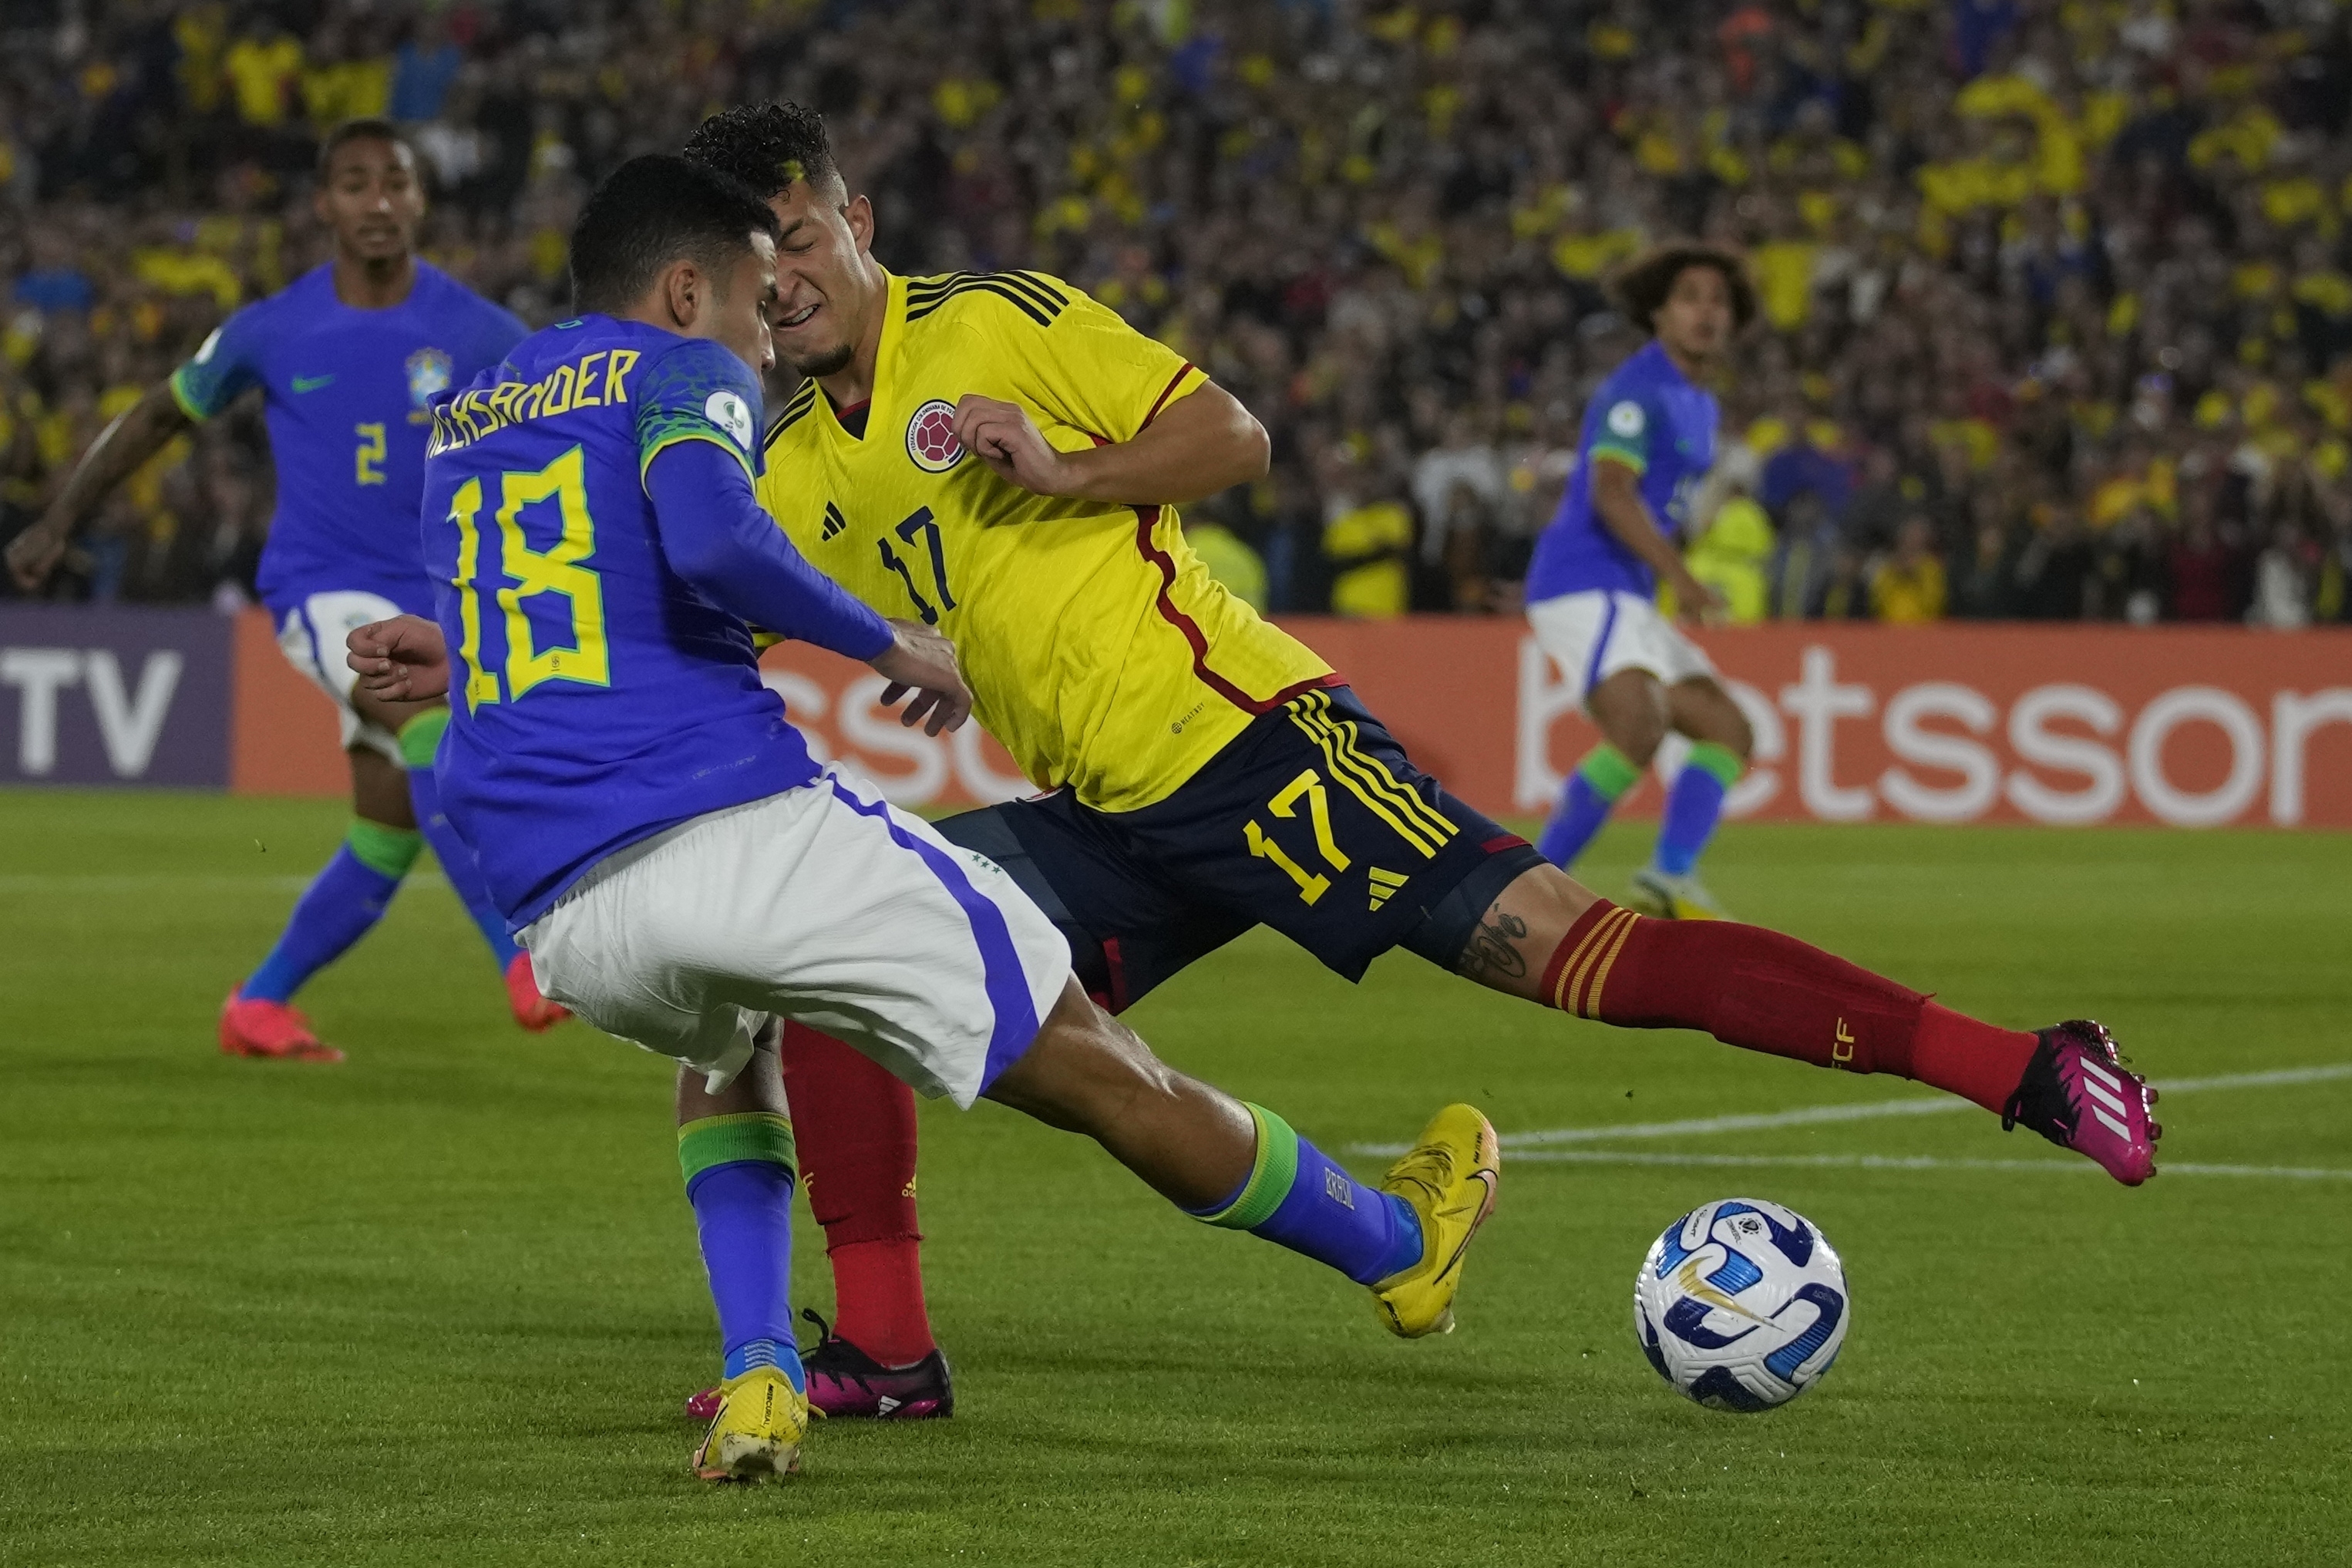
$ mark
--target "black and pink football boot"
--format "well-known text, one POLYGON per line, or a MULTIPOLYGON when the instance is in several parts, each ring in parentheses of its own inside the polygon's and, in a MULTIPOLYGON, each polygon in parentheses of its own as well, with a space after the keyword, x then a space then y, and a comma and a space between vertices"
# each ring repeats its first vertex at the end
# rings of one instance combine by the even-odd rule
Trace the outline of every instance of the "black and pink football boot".
POLYGON ((2101 1024, 2076 1019, 2037 1032, 2041 1044, 2002 1113, 2004 1131, 2021 1123, 2054 1143, 2089 1157, 2125 1185, 2137 1186, 2156 1173, 2155 1154, 2162 1129, 2150 1113, 2158 1097, 2144 1078, 2125 1068, 2112 1036, 2101 1024))
MULTIPOLYGON (((828 1417, 900 1420, 943 1418, 953 1415, 954 1399, 950 1365, 938 1347, 917 1362, 899 1367, 884 1366, 853 1343, 832 1333, 823 1317, 805 1309, 801 1315, 816 1325, 820 1338, 817 1346, 802 1353, 809 1404, 828 1417)), ((703 1389, 686 1403, 687 1415, 698 1422, 708 1422, 719 1408, 719 1390, 703 1389)))

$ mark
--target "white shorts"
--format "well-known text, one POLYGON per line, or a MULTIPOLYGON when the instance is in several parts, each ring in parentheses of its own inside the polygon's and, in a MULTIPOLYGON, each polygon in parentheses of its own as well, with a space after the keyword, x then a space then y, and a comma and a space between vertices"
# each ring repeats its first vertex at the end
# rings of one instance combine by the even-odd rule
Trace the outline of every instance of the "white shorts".
POLYGON ((304 597, 284 614, 278 629, 278 647, 294 668, 323 690, 337 706, 342 746, 347 751, 362 746, 378 752, 398 765, 404 762, 397 737, 390 731, 362 717, 352 701, 358 677, 346 659, 348 633, 362 626, 402 615, 400 606, 379 595, 354 590, 320 592, 304 597))
POLYGON ((1029 1046, 1069 981, 1070 952, 1059 931, 992 860, 948 843, 924 821, 892 808, 871 784, 832 768, 812 784, 697 818, 600 861, 548 912, 520 933, 541 992, 602 1029, 709 1074, 714 1091, 738 1074, 775 1017, 796 1019, 847 1042, 922 1092, 968 1105, 1029 1046))
POLYGON ((1625 668, 1649 671, 1668 687, 1696 678, 1716 679, 1717 670, 1706 655, 1648 600, 1625 591, 1596 590, 1568 594, 1528 604, 1525 613, 1538 646, 1554 659, 1580 704, 1602 680, 1625 668))

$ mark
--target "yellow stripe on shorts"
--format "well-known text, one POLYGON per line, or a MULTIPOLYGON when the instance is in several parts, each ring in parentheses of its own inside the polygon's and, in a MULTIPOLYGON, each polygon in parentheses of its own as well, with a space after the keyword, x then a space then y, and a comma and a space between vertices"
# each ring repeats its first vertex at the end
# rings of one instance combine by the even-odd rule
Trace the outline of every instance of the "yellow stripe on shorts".
POLYGON ((1292 721, 1318 744, 1337 780, 1426 858, 1431 858, 1459 829, 1397 779, 1382 762, 1360 750, 1354 723, 1331 717, 1328 694, 1317 689, 1302 695, 1290 705, 1292 721))

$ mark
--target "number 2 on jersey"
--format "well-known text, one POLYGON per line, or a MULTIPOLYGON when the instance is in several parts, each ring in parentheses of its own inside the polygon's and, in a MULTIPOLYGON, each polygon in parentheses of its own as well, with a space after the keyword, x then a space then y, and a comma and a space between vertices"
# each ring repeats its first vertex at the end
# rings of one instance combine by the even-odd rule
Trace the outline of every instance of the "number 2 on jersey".
POLYGON ((371 422, 355 425, 354 431, 361 440, 355 449, 355 484, 359 486, 382 485, 388 482, 382 466, 387 455, 386 428, 382 422, 371 422))
POLYGON ((925 506, 898 523, 894 531, 900 541, 912 547, 919 534, 927 545, 936 595, 940 604, 935 607, 919 588, 909 566, 894 552, 887 536, 876 541, 885 567, 899 575, 921 621, 928 626, 936 626, 941 612, 958 607, 949 585, 941 536, 932 510, 925 506))
MULTIPOLYGON (((559 679, 593 686, 610 686, 609 659, 598 574, 578 564, 594 551, 594 526, 588 509, 582 449, 576 445, 541 470, 501 474, 496 520, 500 558, 494 596, 503 615, 507 648, 504 672, 506 700, 516 700, 544 681, 559 679), (538 647, 523 602, 552 592, 567 601, 572 647, 538 647), (552 547, 541 552, 530 547, 520 521, 522 509, 551 500, 556 502, 561 531, 552 547)), ((467 672, 464 696, 469 708, 501 700, 499 675, 483 667, 479 514, 485 500, 480 479, 470 479, 455 492, 449 516, 460 534, 454 584, 460 595, 461 652, 467 672)))

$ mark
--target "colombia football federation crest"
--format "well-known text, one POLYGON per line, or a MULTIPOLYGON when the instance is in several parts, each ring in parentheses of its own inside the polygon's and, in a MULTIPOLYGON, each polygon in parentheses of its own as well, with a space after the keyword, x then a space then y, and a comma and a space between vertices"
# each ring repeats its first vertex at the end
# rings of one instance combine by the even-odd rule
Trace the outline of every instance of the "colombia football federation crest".
POLYGON ((943 400, 932 399, 919 406, 910 419, 906 431, 906 446, 910 459, 926 472, 941 473, 954 467, 965 454, 952 426, 953 406, 943 400))
POLYGON ((436 395, 448 388, 453 379, 453 362, 450 355, 436 348, 421 348, 407 357, 405 366, 408 391, 414 410, 425 411, 436 395))

